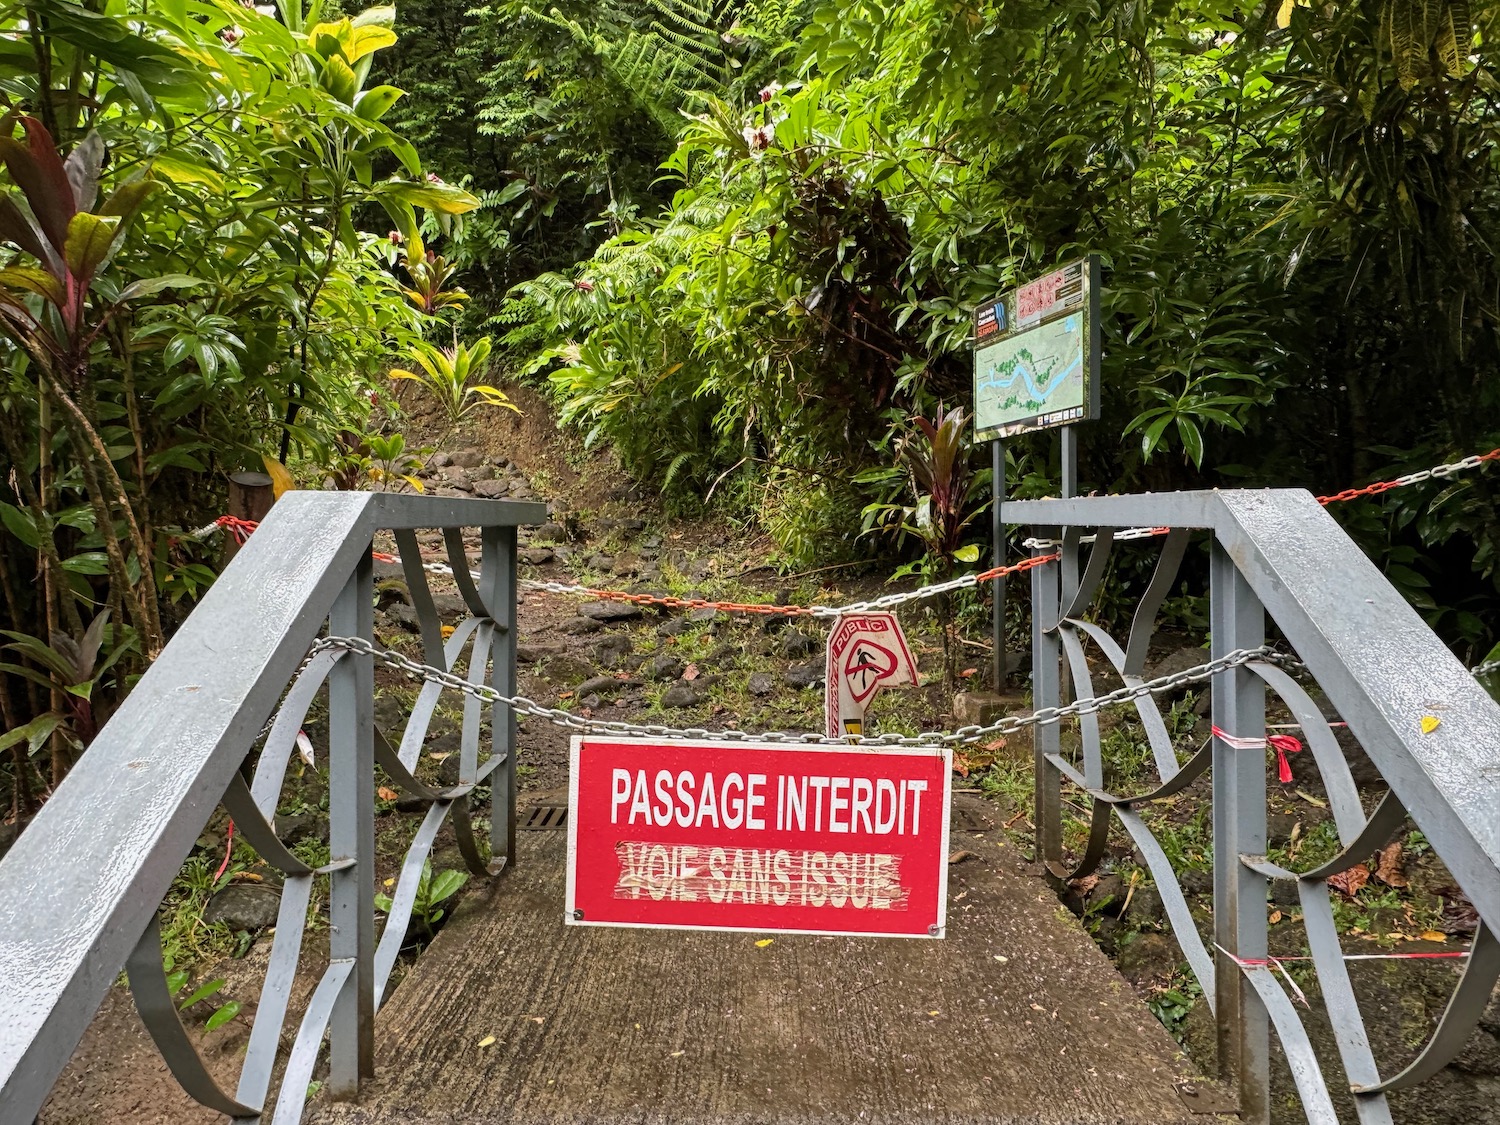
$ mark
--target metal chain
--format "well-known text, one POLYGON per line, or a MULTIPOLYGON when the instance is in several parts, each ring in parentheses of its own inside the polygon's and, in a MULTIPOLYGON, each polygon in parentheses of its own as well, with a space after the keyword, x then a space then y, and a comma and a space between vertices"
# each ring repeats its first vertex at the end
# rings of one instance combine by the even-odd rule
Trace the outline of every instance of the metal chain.
POLYGON ((1471 455, 1453 463, 1441 465, 1359 488, 1351 488, 1329 496, 1321 496, 1316 499, 1324 505, 1370 495, 1377 495, 1393 489, 1423 482, 1430 479, 1443 479, 1460 472, 1480 467, 1488 461, 1500 460, 1500 448, 1481 455, 1471 455))
MULTIPOLYGON (((842 606, 811 605, 807 606, 741 603, 609 590, 562 582, 524 579, 517 582, 520 589, 574 596, 582 595, 640 605, 656 605, 672 609, 711 608, 770 616, 784 616, 832 619, 847 614, 874 612, 891 609, 907 603, 978 586, 999 576, 1026 572, 1058 557, 1051 555, 1026 559, 1016 563, 982 572, 964 575, 957 578, 842 606)), ((448 564, 429 562, 423 564, 423 569, 434 574, 452 576, 453 570, 448 564)))
MULTIPOLYGON (((1484 454, 1471 455, 1452 463, 1443 464, 1396 478, 1357 488, 1350 488, 1334 494, 1316 497, 1317 502, 1325 506, 1366 496, 1374 496, 1398 488, 1418 484, 1431 479, 1444 479, 1460 472, 1482 467, 1487 462, 1500 460, 1500 448, 1484 454)), ((1115 542, 1143 538, 1165 534, 1170 529, 1140 527, 1123 530, 1114 536, 1115 542)), ((1022 544, 1029 549, 1051 549, 1061 545, 1061 540, 1029 538, 1022 544)), ((1095 541, 1095 535, 1081 537, 1079 543, 1091 543, 1095 541)))
POLYGON ((931 747, 971 743, 987 737, 1015 733, 1033 727, 1059 722, 1064 718, 1094 714, 1103 709, 1208 679, 1220 671, 1257 661, 1296 667, 1301 663, 1266 646, 1236 650, 1208 663, 1066 705, 1040 709, 1027 715, 1010 715, 986 726, 968 725, 951 732, 936 732, 912 736, 891 734, 849 740, 829 738, 820 734, 776 731, 753 733, 736 730, 679 729, 657 724, 638 724, 615 720, 598 720, 539 704, 525 696, 508 696, 487 685, 474 683, 453 673, 377 647, 372 641, 357 637, 331 636, 316 641, 308 657, 328 649, 341 649, 371 656, 374 662, 493 704, 505 704, 520 714, 534 716, 570 730, 635 737, 721 741, 756 741, 824 745, 864 744, 907 747, 931 747))
POLYGON ((1482 663, 1469 670, 1474 677, 1482 677, 1498 671, 1500 671, 1500 658, 1482 663))

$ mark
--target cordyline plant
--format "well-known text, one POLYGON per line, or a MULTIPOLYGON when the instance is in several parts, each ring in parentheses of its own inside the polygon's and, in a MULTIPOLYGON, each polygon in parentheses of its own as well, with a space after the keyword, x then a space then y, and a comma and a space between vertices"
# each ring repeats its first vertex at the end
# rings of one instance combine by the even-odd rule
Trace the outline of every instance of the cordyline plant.
MULTIPOLYGON (((899 569, 894 578, 920 571, 929 581, 943 581, 952 575, 955 563, 974 563, 980 555, 977 546, 963 543, 967 530, 984 508, 976 499, 982 482, 969 462, 968 416, 961 406, 946 411, 940 403, 935 419, 917 416, 910 419, 915 431, 904 434, 896 445, 896 464, 907 472, 915 503, 873 503, 863 513, 866 530, 880 529, 916 538, 924 545, 923 559, 899 569)), ((956 680, 953 645, 952 605, 946 594, 935 599, 943 637, 946 679, 950 688, 956 680)), ((869 482, 896 477, 900 470, 886 470, 856 478, 869 482)))
POLYGON ((448 427, 443 439, 475 410, 482 406, 503 407, 519 413, 519 409, 500 389, 484 384, 471 384, 470 380, 481 375, 486 367, 492 348, 491 338, 484 337, 471 346, 456 342, 452 348, 444 348, 424 341, 417 343, 413 356, 421 370, 392 369, 390 375, 393 379, 414 381, 422 385, 442 409, 448 427))
MULTIPOLYGON (((113 317, 134 299, 197 282, 176 274, 138 280, 105 299, 94 292, 97 275, 118 247, 123 234, 156 184, 142 176, 122 184, 100 204, 97 191, 106 149, 96 134, 89 134, 65 160, 58 156, 53 137, 38 119, 19 117, 25 141, 11 136, 17 118, 0 119, 0 157, 19 191, 0 194, 0 238, 36 261, 34 265, 19 261, 0 270, 0 329, 24 351, 35 377, 40 416, 41 490, 21 485, 39 535, 50 624, 56 633, 55 607, 69 617, 78 614, 70 599, 61 595, 62 569, 48 514, 48 472, 54 426, 50 406, 60 407, 62 427, 74 447, 107 558, 114 595, 126 600, 148 657, 154 657, 163 644, 148 543, 123 482, 97 428, 97 396, 90 378, 91 354, 113 317)), ((69 620, 69 631, 82 634, 81 621, 69 620)), ((10 450, 14 463, 23 463, 18 449, 10 450)))

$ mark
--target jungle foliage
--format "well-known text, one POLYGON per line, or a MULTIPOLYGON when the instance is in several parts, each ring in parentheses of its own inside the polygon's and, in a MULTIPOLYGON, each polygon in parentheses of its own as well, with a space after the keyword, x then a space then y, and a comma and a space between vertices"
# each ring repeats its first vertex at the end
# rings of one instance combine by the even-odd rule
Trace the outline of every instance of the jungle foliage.
POLYGON ((382 428, 370 391, 397 353, 414 350, 437 320, 402 293, 417 281, 384 231, 393 225, 417 238, 419 211, 449 219, 478 203, 425 168, 411 142, 383 120, 403 91, 370 78, 377 53, 395 42, 389 7, 345 15, 287 0, 276 10, 208 0, 90 5, 44 0, 0 11, 0 151, 9 183, 0 195, 0 342, 1 614, 8 622, 0 652, 0 713, 15 760, 17 812, 28 803, 26 757, 49 746, 54 784, 135 673, 162 648, 177 603, 189 603, 213 577, 215 557, 188 533, 204 514, 221 511, 223 474, 297 458, 327 463, 343 427, 382 428), (360 230, 379 214, 380 236, 360 230))
MULTIPOLYGON (((820 6, 796 37, 796 60, 757 98, 706 90, 688 113, 664 169, 676 189, 670 204, 609 238, 587 261, 521 285, 553 347, 541 357, 566 417, 615 447, 635 470, 693 498, 715 490, 772 529, 792 557, 837 549, 860 529, 850 510, 897 498, 859 484, 901 476, 860 471, 889 464, 912 419, 969 397, 969 318, 976 302, 1084 252, 1099 252, 1105 264, 1104 419, 1085 428, 1083 487, 1109 491, 1233 485, 1304 485, 1323 491, 1495 446, 1500 427, 1496 332, 1500 222, 1493 5, 1387 0, 1316 5, 1116 0, 854 0, 820 6)), ((1495 483, 1477 474, 1339 513, 1441 630, 1476 655, 1497 628, 1495 483)), ((1056 488, 1051 437, 1011 442, 1011 472, 1022 496, 1056 488)))

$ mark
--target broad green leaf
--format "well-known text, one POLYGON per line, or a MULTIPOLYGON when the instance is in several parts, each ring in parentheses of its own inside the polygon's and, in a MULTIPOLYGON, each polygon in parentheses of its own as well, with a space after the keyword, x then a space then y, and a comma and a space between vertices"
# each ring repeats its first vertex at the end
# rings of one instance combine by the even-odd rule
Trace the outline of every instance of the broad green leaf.
POLYGON ((388 195, 412 206, 425 208, 445 214, 462 214, 475 210, 481 201, 469 192, 450 184, 402 181, 388 181, 375 187, 376 196, 388 195))
POLYGON ((205 1023, 205 1030, 210 1032, 216 1030, 232 1020, 238 1015, 241 1009, 241 1003, 237 1001, 229 1001, 213 1013, 205 1023))
POLYGON ((222 193, 225 188, 224 180, 218 171, 203 163, 172 152, 160 152, 151 158, 151 166, 153 170, 174 183, 206 186, 215 192, 222 193))
POLYGON ((0 752, 23 742, 28 743, 28 753, 35 753, 63 721, 63 717, 55 712, 49 712, 23 725, 0 734, 0 752))
POLYGON ((355 112, 362 118, 372 121, 379 121, 405 92, 391 85, 379 85, 361 93, 355 105, 355 112))
POLYGON ((24 290, 42 297, 59 308, 67 301, 64 286, 50 273, 43 269, 21 265, 13 265, 0 270, 0 285, 24 290))
POLYGON ((201 985, 189 996, 179 1003, 179 1010, 185 1010, 194 1004, 217 993, 225 986, 226 982, 225 978, 217 978, 205 982, 201 985))

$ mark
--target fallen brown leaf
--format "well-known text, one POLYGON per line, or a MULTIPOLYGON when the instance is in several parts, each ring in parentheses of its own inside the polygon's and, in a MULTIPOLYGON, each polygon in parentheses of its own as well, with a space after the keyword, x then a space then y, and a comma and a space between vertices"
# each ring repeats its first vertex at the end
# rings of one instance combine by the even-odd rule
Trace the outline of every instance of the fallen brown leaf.
POLYGON ((1403 888, 1408 886, 1408 881, 1404 875, 1404 864, 1401 841, 1395 841, 1380 852, 1375 877, 1395 888, 1403 888))
POLYGON ((951 865, 957 864, 974 857, 974 853, 967 850, 960 850, 949 855, 948 862, 951 865))
POLYGON ((700 674, 699 666, 695 663, 689 663, 682 674, 681 678, 685 681, 691 681, 697 679, 700 674))
POLYGON ((1086 876, 1073 880, 1071 884, 1076 891, 1082 895, 1086 895, 1090 893, 1100 880, 1100 876, 1095 874, 1086 876))
POLYGON ((377 795, 383 800, 393 801, 397 799, 399 795, 397 791, 385 786, 381 786, 377 788, 377 795))
POLYGON ((1328 885, 1352 898, 1368 881, 1370 877, 1370 871, 1366 865, 1360 864, 1331 876, 1327 880, 1328 885))
POLYGON ((1420 940, 1430 942, 1444 943, 1447 939, 1447 935, 1443 932, 1429 929, 1420 934, 1420 940))

